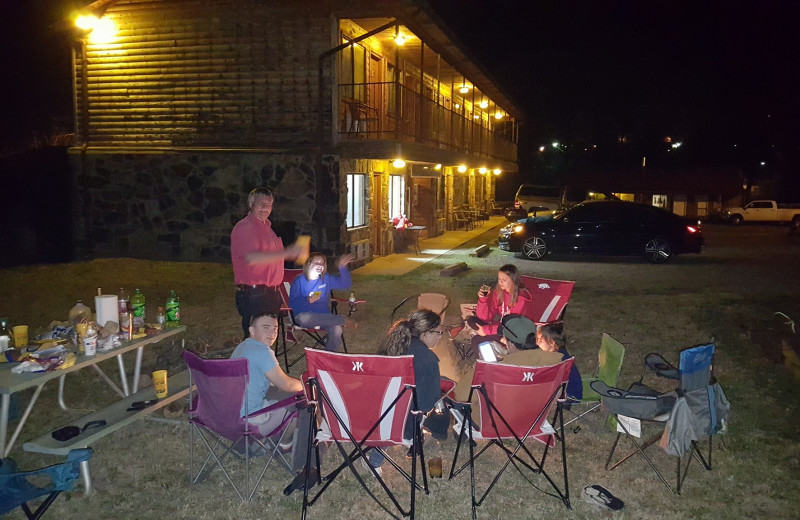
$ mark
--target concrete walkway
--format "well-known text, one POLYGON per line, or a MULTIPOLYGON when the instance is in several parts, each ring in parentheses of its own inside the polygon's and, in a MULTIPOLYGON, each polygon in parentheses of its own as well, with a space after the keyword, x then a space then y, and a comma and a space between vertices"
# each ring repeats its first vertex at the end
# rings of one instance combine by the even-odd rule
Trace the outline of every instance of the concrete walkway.
MULTIPOLYGON (((421 254, 409 253, 393 254, 380 257, 375 257, 373 261, 352 271, 360 275, 402 275, 411 271, 435 258, 445 254, 479 235, 508 223, 504 216, 491 216, 488 221, 481 221, 473 230, 455 231, 448 231, 436 237, 421 239, 419 243, 421 254)), ((413 245, 408 248, 413 250, 413 245)))

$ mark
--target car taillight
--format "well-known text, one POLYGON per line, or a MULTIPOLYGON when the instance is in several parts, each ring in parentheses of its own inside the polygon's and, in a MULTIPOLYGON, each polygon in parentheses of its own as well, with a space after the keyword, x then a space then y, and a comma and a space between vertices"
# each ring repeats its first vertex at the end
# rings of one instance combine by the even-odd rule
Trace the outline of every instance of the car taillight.
POLYGON ((696 233, 700 230, 697 227, 693 226, 687 226, 686 228, 687 230, 690 234, 696 233))

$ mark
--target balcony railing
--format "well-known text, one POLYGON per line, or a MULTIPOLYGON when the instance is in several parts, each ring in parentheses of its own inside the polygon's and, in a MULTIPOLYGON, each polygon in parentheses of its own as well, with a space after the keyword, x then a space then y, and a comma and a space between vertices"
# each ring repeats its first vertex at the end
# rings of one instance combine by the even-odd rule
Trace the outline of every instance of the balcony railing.
POLYGON ((367 139, 415 142, 485 157, 514 162, 518 159, 514 121, 492 121, 483 111, 467 112, 462 103, 459 109, 453 109, 434 99, 421 95, 412 89, 394 82, 339 84, 339 139, 344 140, 367 139))

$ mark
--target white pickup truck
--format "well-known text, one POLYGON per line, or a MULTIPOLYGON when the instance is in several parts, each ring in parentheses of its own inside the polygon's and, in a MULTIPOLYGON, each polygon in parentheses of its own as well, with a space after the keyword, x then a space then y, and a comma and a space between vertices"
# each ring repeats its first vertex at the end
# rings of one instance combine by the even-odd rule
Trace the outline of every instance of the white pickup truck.
POLYGON ((783 222, 790 223, 793 228, 800 228, 800 204, 780 204, 773 200, 755 200, 742 207, 727 207, 723 209, 723 213, 729 222, 736 225, 746 222, 783 222))

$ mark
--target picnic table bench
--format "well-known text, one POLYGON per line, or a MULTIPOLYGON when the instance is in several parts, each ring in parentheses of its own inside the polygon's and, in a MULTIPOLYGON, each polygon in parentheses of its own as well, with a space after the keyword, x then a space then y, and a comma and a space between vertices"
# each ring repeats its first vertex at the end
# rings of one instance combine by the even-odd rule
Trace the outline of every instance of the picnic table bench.
MULTIPOLYGON (((87 448, 100 439, 184 397, 189 394, 189 374, 187 369, 168 378, 169 396, 158 400, 153 404, 137 410, 128 410, 134 402, 155 400, 155 391, 153 386, 145 388, 120 400, 118 400, 103 408, 71 421, 70 424, 82 428, 93 421, 105 421, 105 425, 95 428, 91 428, 70 439, 63 441, 56 440, 53 436, 51 431, 34 440, 23 443, 24 451, 66 456, 70 450, 77 448, 87 448)), ((92 489, 87 460, 80 464, 85 493, 90 494, 92 489)))

